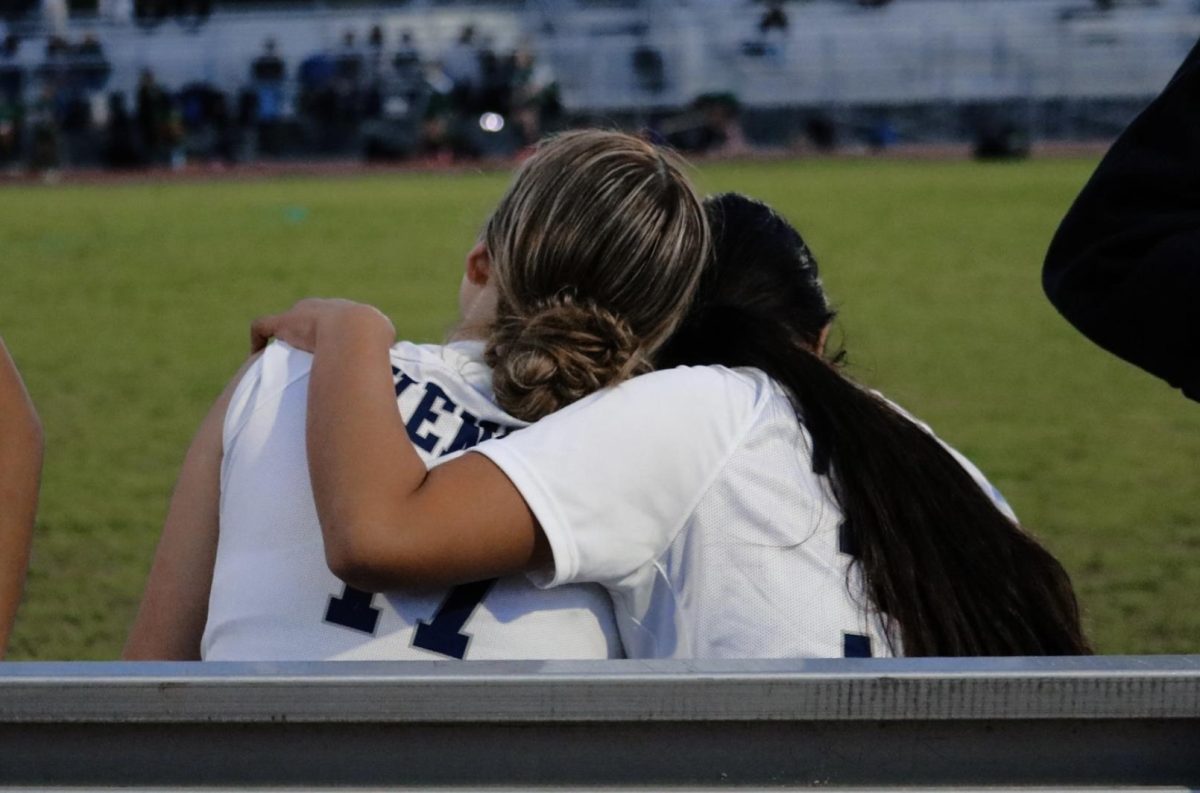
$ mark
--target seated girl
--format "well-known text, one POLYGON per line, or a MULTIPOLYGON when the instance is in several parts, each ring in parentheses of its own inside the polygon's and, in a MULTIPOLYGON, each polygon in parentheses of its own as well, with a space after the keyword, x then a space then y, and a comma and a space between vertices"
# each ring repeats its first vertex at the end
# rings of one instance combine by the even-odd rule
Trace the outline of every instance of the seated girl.
MULTIPOLYGON (((383 595, 346 586, 329 573, 305 463, 305 420, 312 356, 275 344, 232 385, 207 418, 185 462, 136 624, 127 644, 126 658, 289 659, 602 658, 621 653, 609 600, 597 585, 582 585, 541 592, 523 577, 451 587, 399 580, 383 595)), ((639 139, 615 133, 583 131, 546 142, 520 170, 468 257, 460 295, 462 323, 449 345, 387 344, 380 359, 367 362, 385 381, 386 408, 403 426, 403 439, 424 466, 451 458, 487 438, 503 436, 571 400, 647 368, 645 363, 680 322, 709 254, 709 232, 701 203, 675 160, 639 139), (562 333, 575 340, 571 352, 551 372, 542 368, 541 340, 562 333)), ((489 493, 474 493, 486 513, 489 493)))

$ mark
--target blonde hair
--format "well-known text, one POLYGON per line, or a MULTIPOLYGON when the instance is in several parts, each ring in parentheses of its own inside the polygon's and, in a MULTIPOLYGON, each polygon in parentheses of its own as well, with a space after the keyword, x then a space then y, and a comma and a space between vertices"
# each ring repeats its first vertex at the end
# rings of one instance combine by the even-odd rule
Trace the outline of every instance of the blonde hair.
POLYGON ((498 293, 498 311, 486 348, 498 403, 516 417, 534 421, 592 392, 651 369, 651 358, 683 319, 711 252, 710 232, 701 200, 684 175, 681 160, 641 139, 617 132, 586 131, 563 134, 545 141, 519 171, 488 222, 483 235, 498 293))

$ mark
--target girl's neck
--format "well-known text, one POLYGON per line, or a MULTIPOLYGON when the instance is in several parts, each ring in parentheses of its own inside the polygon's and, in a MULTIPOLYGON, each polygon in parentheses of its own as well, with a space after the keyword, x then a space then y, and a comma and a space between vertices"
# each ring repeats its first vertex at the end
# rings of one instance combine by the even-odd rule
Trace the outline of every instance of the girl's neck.
POLYGON ((488 337, 488 325, 483 323, 473 322, 468 319, 462 321, 450 331, 447 337, 447 342, 468 341, 486 341, 488 337))

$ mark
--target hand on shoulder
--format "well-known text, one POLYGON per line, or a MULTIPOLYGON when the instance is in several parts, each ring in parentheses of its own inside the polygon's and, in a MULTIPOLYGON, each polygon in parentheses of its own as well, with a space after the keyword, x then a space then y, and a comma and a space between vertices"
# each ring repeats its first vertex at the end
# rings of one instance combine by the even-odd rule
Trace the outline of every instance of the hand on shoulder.
POLYGON ((395 341, 395 330, 393 324, 382 312, 371 306, 344 299, 307 298, 297 302, 286 312, 256 318, 251 325, 251 351, 256 352, 265 348, 271 338, 279 339, 298 349, 311 353, 316 351, 319 336, 345 333, 362 337, 376 336, 389 346, 395 341))

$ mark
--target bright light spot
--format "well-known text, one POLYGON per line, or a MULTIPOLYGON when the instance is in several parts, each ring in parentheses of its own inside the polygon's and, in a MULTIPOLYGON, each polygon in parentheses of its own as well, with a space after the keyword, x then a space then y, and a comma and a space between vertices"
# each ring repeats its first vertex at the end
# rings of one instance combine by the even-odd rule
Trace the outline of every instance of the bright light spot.
POLYGON ((496 113, 489 112, 482 115, 479 122, 481 129, 490 133, 497 133, 502 131, 506 125, 503 117, 496 113))
POLYGON ((408 115, 411 109, 408 101, 402 97, 396 96, 386 98, 383 105, 383 114, 386 118, 393 119, 401 119, 408 115))

